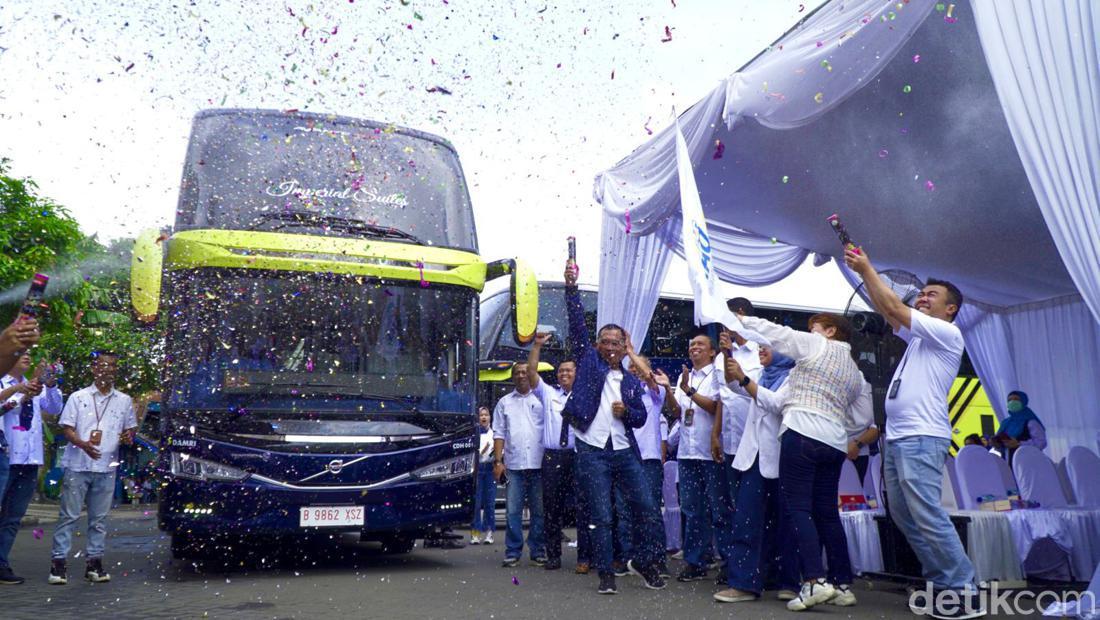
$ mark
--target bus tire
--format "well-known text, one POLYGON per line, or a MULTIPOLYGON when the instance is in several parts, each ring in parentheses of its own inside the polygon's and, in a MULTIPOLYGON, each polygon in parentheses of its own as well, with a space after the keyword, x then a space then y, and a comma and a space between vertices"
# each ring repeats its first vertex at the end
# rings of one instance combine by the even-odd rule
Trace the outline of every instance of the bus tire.
POLYGON ((382 552, 386 554, 393 554, 393 555, 410 553, 415 547, 416 538, 405 535, 393 535, 382 540, 382 552))

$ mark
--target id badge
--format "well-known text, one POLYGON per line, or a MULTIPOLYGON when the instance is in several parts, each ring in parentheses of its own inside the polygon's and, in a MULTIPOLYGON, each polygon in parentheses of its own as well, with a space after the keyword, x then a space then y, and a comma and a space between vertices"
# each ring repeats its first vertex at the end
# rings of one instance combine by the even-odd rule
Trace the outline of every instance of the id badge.
POLYGON ((693 426, 694 411, 692 407, 686 410, 684 418, 684 424, 687 428, 693 426))
POLYGON ((888 399, 892 399, 896 398, 900 387, 901 380, 900 378, 892 381, 888 394, 888 399))
POLYGON ((89 441, 92 445, 97 446, 101 445, 102 435, 102 431, 98 429, 94 429, 90 434, 89 441))

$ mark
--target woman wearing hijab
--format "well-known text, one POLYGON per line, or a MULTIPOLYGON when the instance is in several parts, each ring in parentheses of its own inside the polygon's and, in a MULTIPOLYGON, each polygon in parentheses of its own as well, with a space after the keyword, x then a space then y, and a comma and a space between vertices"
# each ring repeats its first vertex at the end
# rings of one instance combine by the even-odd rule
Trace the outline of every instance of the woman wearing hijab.
POLYGON ((1007 458, 1011 459, 1012 453, 1021 446, 1028 445, 1044 450, 1047 444, 1044 426, 1034 412, 1027 406, 1029 398, 1025 392, 1017 390, 1009 393, 1007 400, 1007 409, 1010 416, 1001 422, 999 431, 994 440, 994 444, 1007 450, 1007 458))
MULTIPOLYGON (((780 410, 769 411, 756 398, 758 390, 777 391, 795 365, 794 360, 763 345, 759 351, 760 364, 764 367, 758 384, 750 379, 744 390, 753 400, 748 412, 744 431, 731 466, 741 472, 740 484, 737 491, 731 546, 724 554, 727 559, 727 587, 713 596, 719 602, 738 602, 756 600, 764 589, 769 560, 778 556, 779 590, 786 600, 794 597, 799 586, 796 560, 789 545, 777 545, 780 517, 778 482, 780 445, 778 436, 781 423, 780 410)), ((747 376, 733 358, 726 358, 726 380, 736 386, 747 376)))

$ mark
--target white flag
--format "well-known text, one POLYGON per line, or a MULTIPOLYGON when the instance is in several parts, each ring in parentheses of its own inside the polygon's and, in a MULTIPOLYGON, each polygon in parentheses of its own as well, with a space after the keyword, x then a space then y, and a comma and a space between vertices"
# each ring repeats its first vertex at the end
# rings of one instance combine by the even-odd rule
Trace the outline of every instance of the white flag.
POLYGON ((755 332, 745 329, 736 314, 730 311, 724 299, 718 292, 718 281, 714 266, 711 241, 708 233, 689 153, 677 117, 676 126, 677 161, 682 215, 682 241, 694 298, 694 317, 696 325, 705 325, 711 323, 722 323, 726 328, 738 332, 742 337, 770 346, 769 340, 755 332))

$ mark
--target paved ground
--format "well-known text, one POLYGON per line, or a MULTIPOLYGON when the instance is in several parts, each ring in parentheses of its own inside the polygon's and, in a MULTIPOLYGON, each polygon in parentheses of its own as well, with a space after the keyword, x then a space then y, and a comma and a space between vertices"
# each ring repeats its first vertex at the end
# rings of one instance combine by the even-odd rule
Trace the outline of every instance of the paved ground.
MULTIPOLYGON (((417 548, 410 555, 388 556, 368 545, 330 543, 303 549, 256 549, 252 556, 199 565, 169 559, 168 538, 155 528, 155 513, 146 507, 113 513, 107 557, 114 581, 96 586, 81 581, 83 557, 70 561, 70 585, 50 586, 46 582, 52 525, 45 523, 42 539, 34 538, 34 527, 23 527, 13 549, 12 562, 17 572, 28 578, 27 584, 0 588, 0 619, 84 618, 322 618, 326 620, 369 618, 576 618, 799 618, 770 596, 753 604, 719 605, 711 600, 712 582, 672 583, 662 592, 645 591, 636 577, 619 578, 619 596, 597 596, 595 576, 573 575, 573 549, 565 550, 566 570, 549 572, 524 563, 515 569, 501 568, 503 531, 495 545, 446 550, 417 548)), ((805 614, 812 618, 915 618, 908 612, 905 591, 895 584, 857 582, 860 605, 854 608, 829 607, 805 614)), ((79 537, 75 549, 81 549, 84 537, 79 537)))

